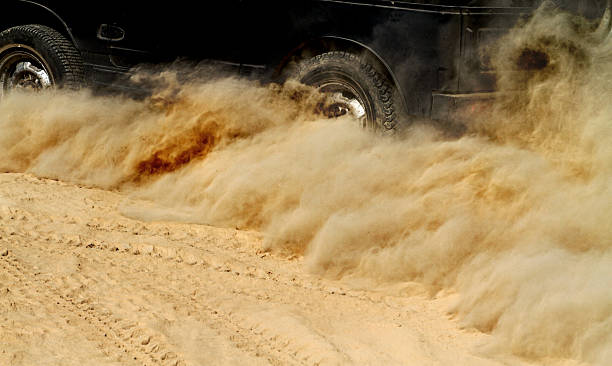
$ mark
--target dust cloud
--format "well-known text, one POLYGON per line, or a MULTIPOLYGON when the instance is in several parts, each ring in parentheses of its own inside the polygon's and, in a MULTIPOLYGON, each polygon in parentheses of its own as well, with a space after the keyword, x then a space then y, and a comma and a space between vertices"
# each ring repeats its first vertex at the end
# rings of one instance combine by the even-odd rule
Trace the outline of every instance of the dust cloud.
MULTIPOLYGON (((470 116, 465 136, 451 139, 428 125, 412 125, 405 137, 383 138, 358 128, 349 118, 325 119, 315 113, 321 97, 309 88, 291 82, 281 88, 232 79, 190 84, 175 83, 171 73, 161 75, 170 85, 144 101, 59 91, 36 95, 12 95, 0 104, 0 171, 23 172, 125 191, 163 206, 168 218, 177 211, 185 221, 260 230, 266 234, 266 249, 304 257, 310 271, 333 278, 366 278, 377 284, 417 281, 432 293, 458 293, 452 312, 463 324, 494 335, 491 353, 510 353, 534 360, 576 359, 598 365, 612 365, 612 103, 612 42, 599 43, 592 39, 585 22, 562 13, 536 17, 506 38, 494 63, 501 71, 499 85, 503 92, 520 86, 524 91, 504 94, 486 110, 470 116), (547 53, 547 67, 533 71, 517 71, 509 60, 516 60, 525 49, 547 53)), ((149 219, 148 213, 125 209, 128 215, 149 219)))

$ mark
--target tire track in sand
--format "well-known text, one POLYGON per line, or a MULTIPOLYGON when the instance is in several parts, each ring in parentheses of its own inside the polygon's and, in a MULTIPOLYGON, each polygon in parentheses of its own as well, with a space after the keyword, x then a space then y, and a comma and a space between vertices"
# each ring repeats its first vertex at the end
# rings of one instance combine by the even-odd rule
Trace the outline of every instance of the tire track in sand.
POLYGON ((180 366, 187 365, 176 352, 172 351, 172 347, 164 342, 161 336, 148 329, 144 329, 134 322, 118 318, 99 306, 90 304, 87 300, 76 299, 52 285, 51 281, 46 281, 37 276, 36 271, 30 268, 12 255, 0 257, 0 264, 2 271, 12 277, 16 283, 20 283, 28 287, 36 289, 36 294, 24 294, 31 302, 44 306, 55 304, 59 310, 56 314, 62 317, 68 323, 84 323, 91 330, 90 334, 97 334, 95 341, 99 346, 106 357, 117 360, 123 364, 143 365, 180 366))
MULTIPOLYGON (((258 358, 262 358, 272 365, 298 365, 311 364, 301 360, 296 349, 292 349, 290 340, 281 339, 278 335, 272 335, 257 332, 249 326, 242 324, 231 312, 209 303, 205 297, 169 290, 163 286, 153 286, 159 281, 153 280, 131 284, 140 290, 149 292, 149 296, 155 296, 170 304, 175 304, 175 311, 182 313, 195 319, 214 331, 220 336, 228 340, 238 349, 258 358)), ((190 260, 183 259, 180 254, 176 257, 174 252, 170 257, 165 256, 165 252, 155 252, 150 248, 146 250, 141 249, 150 245, 135 245, 128 250, 117 250, 116 246, 98 242, 85 247, 89 250, 100 251, 94 256, 86 257, 96 265, 105 265, 105 261, 100 259, 98 255, 112 258, 118 256, 132 264, 132 269, 137 269, 139 265, 138 261, 142 259, 143 265, 147 265, 146 260, 159 261, 168 265, 174 262, 186 269, 199 267, 204 270, 208 269, 214 272, 226 273, 226 270, 211 268, 203 258, 193 253, 189 255, 190 260)), ((187 278, 183 278, 187 282, 195 289, 204 287, 200 284, 195 284, 187 278)), ((87 251, 83 251, 79 255, 87 256, 87 251)), ((222 286, 218 286, 218 290, 223 291, 222 286)), ((156 275, 152 272, 151 277, 156 275)))
MULTIPOLYGON (((169 346, 153 341, 164 336, 150 336, 133 321, 119 320, 108 311, 104 311, 100 305, 92 306, 87 300, 81 300, 87 290, 86 285, 76 298, 68 293, 33 275, 36 271, 32 269, 27 270, 27 265, 13 257, 7 260, 2 260, 3 265, 12 276, 22 282, 32 278, 40 285, 32 287, 50 289, 44 294, 38 293, 30 299, 39 298, 38 303, 56 303, 67 311, 61 315, 76 314, 80 320, 87 321, 105 340, 98 340, 106 355, 118 355, 122 361, 127 360, 135 361, 150 360, 146 365, 187 365, 185 361, 178 359, 176 352, 164 352, 169 346), (114 340, 111 346, 106 338, 114 340), (148 343, 143 345, 138 342, 148 343), (117 349, 114 353, 113 346, 117 349)), ((151 296, 161 296, 175 304, 181 304, 182 309, 214 331, 220 336, 228 340, 238 349, 258 358, 262 358, 272 365, 293 365, 308 364, 300 360, 295 350, 288 349, 290 342, 283 341, 276 336, 254 332, 250 327, 242 325, 227 312, 206 303, 205 299, 196 299, 186 294, 179 294, 159 288, 152 291, 143 288, 138 290, 149 291, 151 296)), ((155 253, 145 244, 130 245, 121 250, 114 245, 80 236, 56 234, 32 237, 26 232, 20 232, 24 238, 46 242, 45 246, 37 246, 38 250, 45 252, 49 255, 74 255, 78 258, 85 258, 100 268, 108 264, 97 257, 103 252, 103 256, 113 257, 120 256, 136 265, 135 260, 151 258, 168 262, 176 262, 186 268, 202 265, 208 267, 206 260, 193 252, 171 251, 169 257, 165 251, 155 253), (96 255, 88 255, 88 251, 97 251, 96 255), (75 253, 76 248, 82 249, 75 253)), ((91 279, 83 273, 79 273, 82 279, 77 279, 76 273, 69 278, 82 285, 91 279)), ((218 268, 212 270, 224 273, 228 271, 218 268)))

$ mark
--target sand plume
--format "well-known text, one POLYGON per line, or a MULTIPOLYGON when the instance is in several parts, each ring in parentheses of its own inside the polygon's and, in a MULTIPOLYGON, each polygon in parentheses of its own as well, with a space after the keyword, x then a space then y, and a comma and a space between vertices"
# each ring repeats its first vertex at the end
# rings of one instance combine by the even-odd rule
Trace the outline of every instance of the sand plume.
MULTIPOLYGON (((471 116, 464 137, 449 139, 431 127, 415 124, 404 137, 384 138, 359 129, 349 117, 330 121, 314 113, 321 96, 301 85, 265 86, 233 79, 173 86, 144 101, 57 92, 32 96, 13 95, 1 104, 0 137, 0 168, 119 189, 172 210, 187 212, 186 221, 260 230, 265 233, 267 249, 305 256, 310 271, 334 278, 367 278, 378 284, 412 281, 423 283, 432 295, 444 290, 460 294, 452 310, 466 326, 495 334, 498 345, 493 349, 535 359, 571 358, 603 366, 612 363, 612 228, 612 104, 610 46, 592 43, 581 21, 560 12, 551 16, 539 16, 511 34, 493 62, 501 70, 499 84, 503 92, 522 86, 522 92, 507 94, 481 114, 471 116), (526 49, 547 54, 547 66, 536 71, 519 71, 510 61, 520 60, 526 49)), ((146 218, 147 214, 130 211, 129 215, 146 218)))

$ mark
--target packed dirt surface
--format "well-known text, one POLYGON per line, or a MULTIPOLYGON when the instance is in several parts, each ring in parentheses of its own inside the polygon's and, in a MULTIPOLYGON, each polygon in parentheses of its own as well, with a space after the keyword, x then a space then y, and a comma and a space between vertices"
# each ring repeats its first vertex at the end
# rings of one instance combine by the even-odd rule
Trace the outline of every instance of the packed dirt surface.
POLYGON ((488 336, 472 330, 462 330, 446 313, 449 295, 434 300, 420 296, 399 296, 420 292, 418 284, 404 284, 388 291, 357 290, 304 273, 302 259, 287 260, 261 251, 261 235, 253 232, 165 222, 147 223, 125 218, 117 210, 123 204, 148 207, 149 203, 131 200, 120 194, 19 174, 2 174, 0 178, 0 365, 246 365, 338 364, 493 365, 502 364, 478 354, 479 345, 486 343, 488 336))
POLYGON ((87 91, 51 91, 34 94, 11 93, 0 106, 0 365, 205 364, 241 364, 576 365, 612 365, 612 88, 612 40, 593 37, 592 24, 563 13, 537 14, 533 20, 511 32, 493 52, 491 63, 498 71, 499 98, 457 113, 464 129, 449 129, 431 121, 414 120, 395 136, 382 136, 360 129, 348 115, 331 121, 318 113, 328 100, 313 89, 292 81, 282 85, 268 85, 232 78, 188 82, 169 71, 147 76, 158 87, 150 97, 136 100, 119 96, 96 96, 87 91), (544 69, 526 71, 517 69, 517 60, 532 54, 546 55, 544 69))

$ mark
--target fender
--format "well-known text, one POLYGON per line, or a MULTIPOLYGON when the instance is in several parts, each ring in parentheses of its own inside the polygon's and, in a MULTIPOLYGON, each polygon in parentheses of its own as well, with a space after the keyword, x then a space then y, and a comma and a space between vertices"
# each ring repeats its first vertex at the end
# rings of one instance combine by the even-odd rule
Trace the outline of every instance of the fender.
POLYGON ((74 45, 78 44, 70 28, 67 24, 55 11, 44 5, 38 2, 30 0, 13 0, 8 4, 4 5, 6 13, 12 15, 7 19, 3 19, 0 23, 1 31, 14 26, 28 24, 37 23, 49 26, 68 37, 74 45), (21 14, 26 14, 25 16, 21 14))

